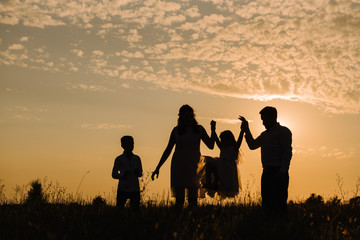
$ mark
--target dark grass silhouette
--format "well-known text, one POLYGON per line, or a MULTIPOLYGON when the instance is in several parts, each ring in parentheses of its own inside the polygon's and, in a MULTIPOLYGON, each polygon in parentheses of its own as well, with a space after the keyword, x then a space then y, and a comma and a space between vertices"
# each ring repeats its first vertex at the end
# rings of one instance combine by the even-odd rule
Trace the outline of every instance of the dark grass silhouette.
POLYGON ((47 201, 41 182, 38 179, 33 181, 30 184, 30 189, 28 192, 26 200, 26 204, 45 204, 47 201))
POLYGON ((263 213, 260 204, 236 204, 223 206, 217 205, 206 205, 193 208, 185 208, 180 210, 171 206, 151 204, 141 206, 139 211, 134 212, 130 208, 126 208, 121 211, 115 207, 107 205, 103 198, 97 197, 90 204, 79 204, 75 203, 34 205, 30 204, 5 204, 0 206, 0 239, 134 239, 300 239, 360 239, 360 206, 353 204, 343 204, 336 200, 324 202, 322 197, 314 194, 304 202, 296 203, 290 202, 288 207, 288 219, 268 219, 263 213))
MULTIPOLYGON (((99 196, 87 201, 78 201, 78 198, 69 198, 62 188, 51 183, 41 182, 37 180, 30 184, 24 201, 13 203, 4 201, 0 203, 0 239, 255 239, 317 239, 340 239, 353 240, 360 239, 360 198, 356 195, 347 201, 334 197, 326 201, 322 196, 314 194, 302 202, 288 202, 288 218, 270 219, 265 215, 259 202, 255 198, 245 202, 235 201, 228 205, 214 204, 203 204, 194 208, 187 207, 183 209, 174 208, 168 201, 161 201, 157 203, 152 199, 143 200, 139 210, 134 212, 131 208, 126 207, 122 210, 117 209, 113 204, 109 206, 110 199, 99 196), (59 195, 53 192, 60 191, 59 195), (57 197, 62 195, 64 199, 57 197)), ((148 183, 146 180, 142 188, 148 183)))

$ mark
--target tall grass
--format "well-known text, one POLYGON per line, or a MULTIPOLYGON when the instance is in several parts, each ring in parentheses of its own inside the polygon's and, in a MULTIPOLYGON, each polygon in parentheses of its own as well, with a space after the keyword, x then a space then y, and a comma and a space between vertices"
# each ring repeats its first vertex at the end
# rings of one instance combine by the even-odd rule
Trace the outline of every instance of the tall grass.
MULTIPOLYGON (((46 177, 42 179, 37 179, 27 184, 20 185, 16 185, 10 197, 6 197, 5 192, 6 188, 3 179, 0 179, 0 204, 21 204, 25 203, 29 192, 31 188, 32 183, 37 182, 40 184, 44 194, 43 196, 47 203, 54 204, 67 204, 76 203, 85 205, 91 203, 93 199, 100 196, 106 201, 107 205, 115 206, 116 194, 117 188, 116 184, 113 185, 111 192, 101 194, 93 197, 89 196, 84 196, 82 192, 77 191, 75 194, 68 192, 66 187, 62 186, 56 181, 51 181, 46 177)), ((260 190, 259 186, 255 186, 255 178, 253 177, 245 182, 239 194, 235 198, 229 199, 222 199, 218 196, 211 198, 199 199, 200 205, 226 205, 230 204, 255 205, 259 205, 261 202, 260 190)), ((145 205, 152 204, 159 204, 163 206, 169 206, 174 203, 169 192, 163 192, 161 195, 157 194, 150 194, 148 186, 151 180, 151 173, 146 171, 140 181, 141 204, 145 205)), ((345 191, 343 188, 343 179, 337 174, 336 179, 338 190, 338 194, 328 200, 331 201, 335 198, 343 203, 347 203, 352 198, 356 198, 360 193, 360 177, 358 177, 353 192, 345 191)), ((298 199, 297 202, 303 202, 307 199, 298 199)))
POLYGON ((351 240, 360 239, 360 198, 356 195, 349 201, 345 201, 340 197, 335 196, 326 201, 322 196, 313 194, 305 200, 296 202, 289 201, 287 218, 265 215, 262 210, 258 190, 254 188, 251 182, 247 183, 239 196, 231 201, 201 200, 199 207, 179 209, 173 207, 173 202, 167 192, 154 200, 147 195, 146 187, 148 183, 145 175, 142 185, 143 200, 139 211, 132 211, 129 207, 122 210, 117 209, 112 202, 115 197, 114 193, 84 200, 66 192, 66 188, 45 179, 17 187, 13 199, 5 199, 4 191, 5 185, 0 180, 0 199, 3 199, 0 208, 0 239, 145 239, 302 239, 344 239, 351 240), (43 200, 34 204, 29 199, 38 199, 39 195, 43 200))
POLYGON ((250 206, 241 204, 213 205, 203 205, 196 208, 189 208, 179 209, 164 205, 156 204, 149 204, 141 206, 138 212, 133 212, 130 208, 126 208, 122 211, 103 203, 99 204, 50 204, 38 205, 18 204, 14 205, 8 204, 0 206, 0 239, 133 239, 302 239, 359 239, 360 235, 359 220, 360 211, 358 206, 320 201, 315 204, 310 202, 289 204, 289 210, 288 219, 274 218, 264 215, 260 205, 256 204, 250 206))

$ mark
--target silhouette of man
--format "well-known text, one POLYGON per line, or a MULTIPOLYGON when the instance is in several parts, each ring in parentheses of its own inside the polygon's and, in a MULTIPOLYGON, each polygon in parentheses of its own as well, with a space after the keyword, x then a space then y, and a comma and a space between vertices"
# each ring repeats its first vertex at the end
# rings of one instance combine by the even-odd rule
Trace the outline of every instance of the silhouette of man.
POLYGON ((292 133, 288 128, 280 125, 277 121, 277 112, 276 108, 267 106, 260 111, 261 118, 266 129, 255 140, 250 131, 248 122, 244 117, 240 116, 239 119, 243 122, 241 127, 245 132, 245 138, 249 148, 253 150, 261 147, 261 158, 263 169, 261 180, 261 193, 263 209, 268 213, 287 214, 287 202, 288 194, 289 176, 288 172, 291 158, 292 158, 292 133))

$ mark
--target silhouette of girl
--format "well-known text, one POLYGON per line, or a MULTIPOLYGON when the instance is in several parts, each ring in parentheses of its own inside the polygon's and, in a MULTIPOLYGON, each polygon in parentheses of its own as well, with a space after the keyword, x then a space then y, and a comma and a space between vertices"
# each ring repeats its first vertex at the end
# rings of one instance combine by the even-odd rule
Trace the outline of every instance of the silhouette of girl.
POLYGON ((200 182, 202 186, 207 192, 209 196, 214 197, 216 192, 220 198, 235 197, 239 193, 240 185, 240 177, 238 169, 239 157, 239 151, 242 141, 244 135, 244 131, 240 131, 240 132, 237 142, 232 132, 228 130, 221 132, 219 140, 215 130, 216 126, 216 121, 211 122, 212 133, 211 137, 216 143, 220 150, 220 157, 215 157, 203 156, 202 160, 205 167, 200 168, 199 173, 200 182))
POLYGON ((168 144, 156 168, 151 177, 153 181, 155 176, 158 178, 160 168, 168 158, 174 146, 175 146, 175 151, 172 158, 171 165, 171 184, 172 196, 175 196, 176 200, 176 206, 181 207, 184 205, 185 195, 187 195, 189 205, 193 206, 197 205, 198 190, 197 167, 201 156, 200 149, 200 144, 201 140, 205 143, 208 148, 213 149, 214 145, 214 140, 210 138, 203 126, 199 125, 195 118, 194 110, 188 105, 183 105, 179 111, 178 125, 172 130, 168 144))

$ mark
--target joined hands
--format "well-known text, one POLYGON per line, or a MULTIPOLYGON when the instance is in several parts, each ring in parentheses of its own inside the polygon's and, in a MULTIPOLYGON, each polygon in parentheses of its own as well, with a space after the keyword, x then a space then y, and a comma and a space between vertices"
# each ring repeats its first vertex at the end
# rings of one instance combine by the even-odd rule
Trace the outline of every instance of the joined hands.
POLYGON ((246 121, 245 117, 241 116, 240 115, 238 119, 241 121, 242 121, 241 128, 242 131, 245 131, 249 130, 249 124, 247 120, 246 121))
POLYGON ((216 121, 212 120, 210 124, 211 126, 211 130, 213 133, 216 129, 216 121))

